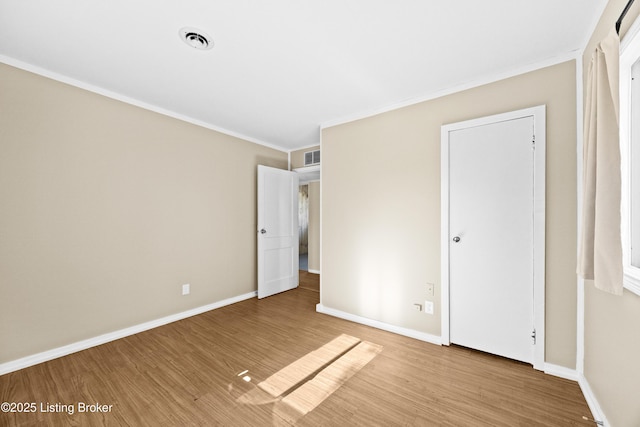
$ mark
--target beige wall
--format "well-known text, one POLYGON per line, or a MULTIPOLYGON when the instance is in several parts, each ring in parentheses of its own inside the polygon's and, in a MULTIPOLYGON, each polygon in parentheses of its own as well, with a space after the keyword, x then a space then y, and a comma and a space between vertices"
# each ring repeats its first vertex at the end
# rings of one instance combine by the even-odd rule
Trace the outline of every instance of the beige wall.
POLYGON ((314 151, 320 149, 320 145, 306 148, 294 151, 292 151, 290 156, 291 162, 291 170, 298 168, 304 167, 304 153, 311 151, 314 151))
MULTIPOLYGON (((640 388, 640 297, 625 290, 623 296, 619 297, 610 295, 595 289, 591 281, 585 283, 585 347, 584 374, 603 411, 612 426, 640 426, 640 407, 638 403, 640 388)), ((615 23, 628 0, 610 0, 584 53, 584 71, 586 76, 592 52, 599 41, 603 39, 615 23)), ((640 13, 640 5, 637 1, 624 19, 620 34, 623 36, 640 13)))
POLYGON ((287 154, 240 140, 0 64, 0 307, 0 363, 5 362, 256 290, 256 164, 287 168, 287 154), (191 283, 191 296, 181 296, 181 284, 191 283))
POLYGON ((308 267, 310 271, 320 272, 320 181, 315 182, 310 182, 308 186, 309 190, 309 220, 308 243, 308 267))
POLYGON ((547 106, 547 133, 546 352, 546 362, 570 368, 575 368, 576 340, 576 97, 575 60, 462 92, 323 130, 322 139, 322 304, 330 308, 426 333, 440 336, 440 125, 544 104, 547 106), (415 311, 412 304, 426 300, 427 282, 436 283, 435 314, 431 316, 415 311), (365 162, 361 153, 367 153, 365 162))

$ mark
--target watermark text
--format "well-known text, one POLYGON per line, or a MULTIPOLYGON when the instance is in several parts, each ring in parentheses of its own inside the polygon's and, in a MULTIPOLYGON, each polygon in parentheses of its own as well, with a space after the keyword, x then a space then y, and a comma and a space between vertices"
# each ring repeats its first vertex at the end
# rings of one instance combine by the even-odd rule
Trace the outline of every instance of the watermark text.
POLYGON ((78 413, 111 413, 113 409, 113 404, 105 404, 98 402, 78 402, 74 403, 48 402, 4 402, 0 404, 0 411, 4 413, 64 413, 71 415, 78 413))

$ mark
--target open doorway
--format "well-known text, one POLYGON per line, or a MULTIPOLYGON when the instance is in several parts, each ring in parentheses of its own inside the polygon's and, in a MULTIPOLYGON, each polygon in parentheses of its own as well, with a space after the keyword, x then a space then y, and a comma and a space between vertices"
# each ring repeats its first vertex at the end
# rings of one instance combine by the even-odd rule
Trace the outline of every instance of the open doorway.
POLYGON ((309 184, 299 185, 298 200, 299 249, 299 270, 304 271, 308 271, 308 246, 309 224, 309 184))
POLYGON ((299 227, 299 269, 314 274, 320 274, 320 180, 300 180, 298 197, 299 227))
MULTIPOLYGON (((308 166, 292 169, 298 173, 299 180, 298 207, 298 215, 299 247, 300 283, 303 283, 303 277, 311 277, 315 282, 319 282, 320 268, 320 163, 308 166)), ((302 163, 302 157, 293 162, 296 163, 302 163)))
POLYGON ((299 255, 299 287, 319 293, 319 254, 320 250, 319 243, 319 231, 320 227, 319 214, 320 214, 319 181, 302 183, 299 187, 299 255))
POLYGON ((298 195, 299 205, 299 280, 299 288, 320 292, 320 173, 319 165, 305 167, 294 169, 299 175, 299 191, 298 195))

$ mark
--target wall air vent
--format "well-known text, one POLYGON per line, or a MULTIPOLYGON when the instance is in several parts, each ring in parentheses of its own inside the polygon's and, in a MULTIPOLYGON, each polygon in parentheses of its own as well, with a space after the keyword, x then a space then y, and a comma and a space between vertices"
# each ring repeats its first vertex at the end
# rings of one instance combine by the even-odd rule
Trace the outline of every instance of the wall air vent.
POLYGON ((314 150, 316 151, 312 151, 306 152, 304 154, 304 166, 306 166, 315 165, 320 163, 320 150, 314 150))

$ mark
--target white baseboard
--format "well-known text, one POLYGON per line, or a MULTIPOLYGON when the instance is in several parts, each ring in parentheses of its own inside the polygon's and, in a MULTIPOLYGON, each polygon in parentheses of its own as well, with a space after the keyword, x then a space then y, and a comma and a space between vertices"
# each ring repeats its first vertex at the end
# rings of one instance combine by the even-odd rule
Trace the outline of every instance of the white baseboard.
POLYGON ((308 272, 310 273, 317 274, 321 274, 319 270, 315 270, 309 269, 308 272))
POLYGON ((583 374, 579 374, 578 382, 587 403, 591 411, 593 419, 603 423, 599 425, 606 427, 610 427, 610 424, 603 412, 601 407, 594 394, 586 378, 583 374))
POLYGON ((0 375, 2 375, 54 359, 132 335, 190 317, 258 296, 257 291, 248 293, 168 316, 102 335, 32 355, 8 362, 0 364, 0 375))
POLYGON ((397 326, 371 319, 334 309, 326 307, 321 304, 316 304, 316 310, 317 312, 329 315, 373 327, 379 329, 405 336, 438 345, 442 345, 440 337, 411 329, 397 326))
POLYGON ((568 368, 561 366, 548 363, 544 363, 544 373, 554 376, 577 382, 579 381, 579 375, 577 371, 573 369, 568 368))

